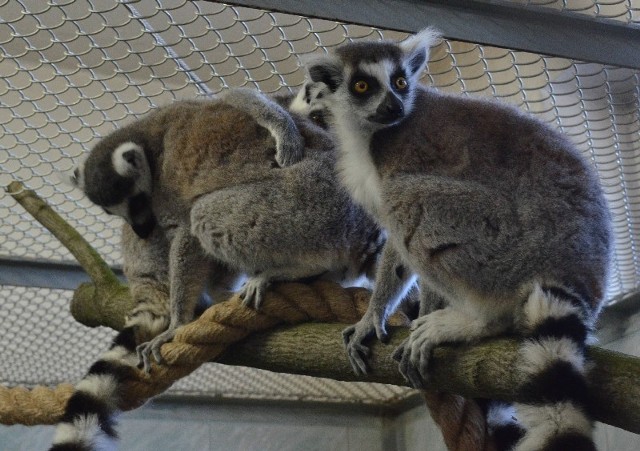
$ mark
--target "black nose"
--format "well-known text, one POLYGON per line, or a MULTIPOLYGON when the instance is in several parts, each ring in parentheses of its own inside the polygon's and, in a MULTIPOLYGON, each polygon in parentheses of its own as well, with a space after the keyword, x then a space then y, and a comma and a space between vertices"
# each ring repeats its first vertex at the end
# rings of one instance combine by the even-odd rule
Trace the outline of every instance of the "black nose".
POLYGON ((389 93, 378 107, 374 119, 377 122, 383 124, 390 124, 404 117, 404 107, 402 101, 397 97, 391 93, 389 93))

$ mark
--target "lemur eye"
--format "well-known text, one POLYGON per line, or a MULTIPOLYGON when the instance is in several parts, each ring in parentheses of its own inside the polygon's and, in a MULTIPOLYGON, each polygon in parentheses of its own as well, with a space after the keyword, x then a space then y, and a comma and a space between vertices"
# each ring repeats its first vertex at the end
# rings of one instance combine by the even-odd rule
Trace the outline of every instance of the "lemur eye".
POLYGON ((403 77, 397 77, 394 83, 397 89, 401 90, 406 89, 408 85, 407 80, 403 77))
POLYGON ((360 94, 364 93, 369 89, 369 85, 366 81, 362 80, 360 80, 354 83, 354 91, 360 94))

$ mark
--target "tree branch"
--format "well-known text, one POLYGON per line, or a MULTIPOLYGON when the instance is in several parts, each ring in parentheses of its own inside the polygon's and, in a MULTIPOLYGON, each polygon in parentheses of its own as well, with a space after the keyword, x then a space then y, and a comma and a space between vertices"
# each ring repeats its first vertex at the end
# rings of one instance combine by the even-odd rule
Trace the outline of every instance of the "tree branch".
POLYGON ((72 314, 76 320, 90 327, 102 325, 119 330, 124 326, 124 312, 130 311, 133 307, 133 303, 126 285, 122 284, 107 264, 93 247, 69 224, 32 190, 27 190, 21 182, 14 181, 5 188, 6 192, 10 195, 35 219, 55 236, 72 254, 94 282, 82 284, 76 290, 72 299, 70 308, 72 314))
MULTIPOLYGON (((398 371, 398 365, 391 357, 392 352, 408 335, 407 328, 392 328, 390 342, 385 345, 374 339, 371 343, 370 374, 365 378, 356 376, 351 369, 344 350, 341 335, 344 324, 329 324, 306 323, 300 325, 275 329, 266 333, 256 334, 230 347, 218 362, 235 365, 248 366, 278 372, 282 372, 329 378, 337 380, 377 382, 398 385, 407 385, 398 371)), ((470 346, 443 346, 435 348, 430 365, 431 379, 428 384, 429 389, 459 394, 468 398, 484 398, 511 401, 523 400, 522 383, 519 373, 513 370, 518 356, 519 342, 513 339, 500 338, 489 340, 470 346)), ((640 359, 595 347, 590 347, 588 353, 594 367, 589 371, 590 400, 596 420, 636 433, 640 433, 640 359)))

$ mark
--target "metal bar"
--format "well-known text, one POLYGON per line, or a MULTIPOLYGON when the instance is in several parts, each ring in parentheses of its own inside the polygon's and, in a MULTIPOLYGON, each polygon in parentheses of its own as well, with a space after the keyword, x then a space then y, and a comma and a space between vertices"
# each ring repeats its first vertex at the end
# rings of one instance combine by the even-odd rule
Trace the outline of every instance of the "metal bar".
POLYGON ((496 0, 348 0, 230 0, 227 4, 250 7, 400 31, 415 32, 427 26, 433 26, 442 31, 446 38, 541 54, 635 69, 640 69, 640 26, 613 20, 595 18, 582 14, 570 12, 559 12, 548 8, 533 6, 524 6, 496 0))
MULTIPOLYGON (((74 290, 82 283, 87 282, 91 282, 91 280, 84 270, 78 265, 56 262, 33 260, 4 258, 0 258, 0 285, 31 287, 70 290, 74 290)), ((121 270, 113 268, 114 271, 119 278, 124 281, 121 270)))
POLYGON ((597 334, 599 345, 604 346, 610 349, 616 349, 615 347, 611 347, 611 343, 640 332, 640 325, 637 320, 640 316, 640 292, 635 292, 625 296, 624 298, 604 308, 598 320, 597 330, 597 334))

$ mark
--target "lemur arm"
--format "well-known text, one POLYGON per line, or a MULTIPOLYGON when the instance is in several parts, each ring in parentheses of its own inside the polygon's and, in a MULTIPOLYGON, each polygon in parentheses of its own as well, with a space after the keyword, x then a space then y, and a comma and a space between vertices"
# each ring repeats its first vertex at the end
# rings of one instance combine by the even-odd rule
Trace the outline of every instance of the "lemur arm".
POLYGON ((299 162, 304 156, 304 140, 289 113, 278 104, 263 94, 256 90, 245 88, 234 88, 223 92, 220 97, 222 101, 250 115, 261 126, 267 129, 272 135, 276 142, 276 161, 282 168, 299 162))
POLYGON ((369 353, 369 348, 362 343, 374 334, 382 341, 386 341, 387 337, 386 324, 387 319, 396 309, 414 283, 416 278, 414 274, 408 266, 404 264, 400 256, 388 239, 384 246, 376 274, 375 286, 367 310, 359 322, 343 330, 343 337, 349 359, 355 374, 367 374, 367 367, 365 359, 369 353))
POLYGON ((196 238, 190 234, 188 225, 183 225, 178 227, 171 242, 169 256, 170 306, 170 321, 167 330, 148 342, 138 346, 137 350, 140 363, 146 372, 150 371, 151 363, 151 354, 159 364, 163 361, 160 351, 162 345, 172 340, 175 335, 176 329, 192 320, 195 308, 206 281, 209 267, 205 256, 196 238))

